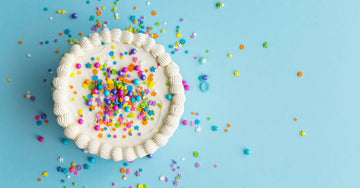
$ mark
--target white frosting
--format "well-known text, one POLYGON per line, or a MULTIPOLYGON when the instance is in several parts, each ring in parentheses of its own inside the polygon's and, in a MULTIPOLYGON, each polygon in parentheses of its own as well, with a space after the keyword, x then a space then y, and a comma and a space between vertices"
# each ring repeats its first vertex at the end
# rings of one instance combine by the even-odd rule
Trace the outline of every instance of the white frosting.
MULTIPOLYGON (((53 79, 53 84, 55 88, 53 93, 54 105, 54 113, 58 116, 57 119, 58 124, 64 127, 64 134, 75 142, 79 148, 84 149, 105 159, 112 159, 115 161, 123 160, 131 161, 137 158, 155 153, 158 148, 166 145, 168 139, 172 136, 179 124, 180 118, 184 110, 184 103, 186 99, 178 66, 172 61, 170 56, 162 45, 156 44, 154 39, 144 34, 134 34, 128 31, 122 31, 118 28, 111 31, 105 29, 99 34, 95 33, 91 34, 89 38, 84 37, 80 40, 80 44, 73 45, 69 53, 65 54, 60 61, 60 65, 57 69, 57 73, 58 77, 53 79), (95 123, 95 114, 86 110, 88 108, 81 96, 89 95, 89 89, 82 88, 83 81, 87 78, 91 77, 92 73, 84 68, 85 64, 89 62, 91 57, 106 56, 111 46, 116 46, 116 54, 138 47, 136 55, 140 59, 142 66, 149 68, 155 65, 154 80, 156 83, 155 89, 158 94, 155 100, 162 104, 162 108, 156 111, 155 119, 146 126, 141 127, 142 132, 142 136, 132 136, 123 141, 120 137, 116 139, 109 137, 105 134, 103 139, 99 140, 94 129, 95 123), (84 108, 84 123, 80 125, 77 120, 79 119, 78 110, 84 108), (167 100, 164 96, 169 93, 173 93, 173 97, 171 101, 167 100), (82 64, 81 75, 75 65, 78 63, 82 64), (166 82, 170 82, 170 87, 166 87, 166 82), (101 41, 105 42, 105 45, 101 45, 101 41), (69 86, 75 89, 71 90, 69 86), (157 61, 160 65, 158 68, 157 61), (78 94, 74 94, 76 90, 78 94)), ((113 69, 118 69, 127 65, 124 62, 130 63, 130 57, 126 57, 124 60, 114 59, 119 62, 117 65, 111 65, 113 60, 109 55, 108 59, 101 60, 100 64, 106 63, 113 69)))
POLYGON ((94 139, 90 141, 87 149, 89 153, 94 154, 98 154, 98 153, 101 143, 97 140, 94 139))
POLYGON ((152 38, 146 38, 143 44, 143 49, 147 52, 149 52, 151 49, 155 44, 155 40, 152 38))
POLYGON ((111 32, 112 40, 116 42, 120 42, 121 32, 123 32, 119 29, 113 29, 111 32))
POLYGON ((137 157, 133 148, 134 147, 127 147, 129 148, 125 148, 123 155, 125 160, 128 161, 132 161, 136 159, 137 157))
POLYGON ((61 103, 58 103, 54 104, 54 114, 58 116, 59 116, 63 115, 67 113, 67 110, 65 105, 61 103))
POLYGON ((150 140, 147 140, 144 144, 145 151, 150 154, 152 154, 156 152, 156 151, 159 147, 152 139, 148 139, 150 140))
POLYGON ((160 65, 165 67, 166 66, 171 62, 171 58, 169 54, 164 52, 160 54, 157 58, 157 59, 160 64, 160 65))
POLYGON ((170 77, 174 76, 175 75, 179 74, 179 70, 180 70, 178 65, 177 64, 172 62, 172 63, 169 64, 166 68, 166 74, 170 77))
POLYGON ((100 146, 99 155, 99 156, 105 159, 110 159, 111 157, 111 151, 113 147, 109 144, 108 143, 104 143, 100 146))
POLYGON ((142 43, 143 43, 147 36, 145 34, 139 33, 135 35, 134 34, 133 43, 136 47, 141 47, 142 43))
POLYGON ((64 132, 65 136, 66 136, 71 139, 77 138, 75 137, 78 135, 79 131, 79 129, 76 124, 73 124, 69 126, 64 129, 64 132))
POLYGON ((69 126, 73 121, 70 115, 68 114, 64 114, 62 115, 57 117, 57 121, 60 126, 65 127, 69 126))
POLYGON ((75 144, 81 149, 83 149, 87 148, 88 143, 90 139, 87 135, 83 134, 79 134, 74 140, 75 144))
POLYGON ((105 29, 101 31, 100 36, 103 42, 108 43, 112 42, 111 41, 111 34, 109 30, 107 29, 105 29))
POLYGON ((161 54, 165 52, 165 48, 161 45, 159 44, 154 45, 151 49, 151 53, 155 58, 159 56, 161 54))
POLYGON ((94 46, 98 46, 101 45, 101 39, 99 34, 98 33, 94 33, 90 35, 89 34, 89 38, 90 40, 94 46))
POLYGON ((119 161, 123 159, 122 148, 118 147, 114 147, 116 148, 113 148, 112 153, 112 159, 115 161, 119 161))
POLYGON ((159 133, 155 135, 153 139, 154 139, 155 143, 160 147, 162 147, 166 145, 168 141, 169 137, 164 135, 160 133, 159 133))
POLYGON ((120 40, 126 44, 130 44, 132 42, 133 38, 133 34, 129 31, 122 31, 122 33, 120 39, 120 40))
POLYGON ((174 104, 180 104, 181 105, 182 103, 183 105, 186 99, 185 95, 183 94, 177 94, 173 96, 171 100, 174 104))
POLYGON ((80 56, 84 55, 84 53, 80 46, 81 45, 76 44, 74 45, 73 45, 70 51, 70 54, 76 56, 80 56))
POLYGON ((135 146, 135 151, 137 155, 137 157, 141 158, 147 155, 147 153, 144 148, 143 145, 139 145, 135 146))

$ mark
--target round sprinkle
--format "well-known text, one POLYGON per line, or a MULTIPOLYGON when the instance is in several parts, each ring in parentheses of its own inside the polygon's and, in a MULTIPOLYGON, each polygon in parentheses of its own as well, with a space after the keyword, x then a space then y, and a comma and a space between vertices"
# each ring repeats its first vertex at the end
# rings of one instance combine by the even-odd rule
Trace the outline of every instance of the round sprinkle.
POLYGON ((116 183, 114 182, 113 181, 112 186, 116 186, 116 183))
POLYGON ((165 177, 164 176, 160 176, 159 179, 161 182, 165 181, 165 177))
POLYGON ((44 142, 44 137, 40 136, 38 138, 39 143, 40 142, 44 142))
POLYGON ((208 91, 209 87, 209 86, 208 82, 204 81, 202 81, 200 85, 200 89, 203 93, 204 92, 208 91))
POLYGON ((64 138, 63 140, 62 138, 62 144, 64 145, 68 145, 69 143, 69 141, 68 140, 64 138))
POLYGON ((7 81, 10 82, 11 82, 11 78, 8 78, 7 81))
POLYGON ((245 156, 246 155, 250 155, 251 152, 249 148, 245 148, 244 151, 245 156))
POLYGON ((95 162, 96 164, 96 158, 92 157, 90 157, 89 160, 89 162, 94 164, 95 162))
POLYGON ((297 122, 298 120, 298 118, 294 118, 294 121, 297 122))
POLYGON ((23 41, 21 40, 20 39, 19 44, 23 44, 23 41))
POLYGON ((245 45, 243 44, 241 44, 240 47, 241 50, 244 50, 245 49, 245 45))
POLYGON ((196 157, 200 156, 199 155, 199 154, 196 150, 194 153, 193 151, 193 156, 196 157))
POLYGON ((268 48, 268 43, 266 42, 264 42, 263 45, 264 48, 268 48))
POLYGON ((72 18, 76 19, 77 17, 78 19, 78 14, 77 13, 73 13, 72 16, 72 18))
POLYGON ((187 120, 183 120, 182 123, 184 125, 188 125, 188 121, 187 120))
POLYGON ((172 98, 172 95, 171 94, 167 94, 166 98, 169 100, 173 99, 172 98))
POLYGON ((205 64, 207 62, 206 58, 201 58, 200 61, 200 63, 205 64))
POLYGON ((303 76, 303 72, 298 72, 297 75, 298 77, 302 77, 303 76))
POLYGON ((200 163, 198 162, 196 162, 195 165, 196 168, 199 168, 200 167, 200 163))
POLYGON ((156 17, 157 13, 156 11, 152 11, 151 13, 154 17, 155 15, 156 17))
POLYGON ((79 63, 77 63, 76 66, 77 69, 80 69, 81 68, 81 64, 79 63))
POLYGON ((226 126, 230 128, 232 125, 230 124, 226 124, 228 125, 226 126))
POLYGON ((217 131, 218 129, 219 128, 215 125, 214 125, 211 127, 212 131, 217 131))

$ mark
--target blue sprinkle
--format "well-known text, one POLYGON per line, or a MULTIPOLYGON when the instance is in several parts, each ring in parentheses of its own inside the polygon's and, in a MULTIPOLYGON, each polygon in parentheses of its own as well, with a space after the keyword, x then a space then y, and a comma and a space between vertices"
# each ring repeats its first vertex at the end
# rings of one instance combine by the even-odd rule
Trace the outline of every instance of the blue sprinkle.
POLYGON ((92 157, 90 157, 89 160, 89 162, 94 164, 95 162, 96 164, 96 158, 92 157))
POLYGON ((217 131, 218 129, 219 128, 215 125, 214 125, 211 127, 212 131, 217 131))
POLYGON ((64 138, 63 140, 62 138, 62 144, 64 145, 68 145, 69 143, 69 141, 68 140, 64 138))
POLYGON ((251 152, 249 148, 245 148, 244 151, 245 156, 246 155, 250 155, 251 152))
POLYGON ((39 120, 35 123, 39 126, 43 125, 42 124, 42 121, 39 120))
POLYGON ((87 170, 91 167, 86 163, 83 165, 83 167, 86 171, 87 170))

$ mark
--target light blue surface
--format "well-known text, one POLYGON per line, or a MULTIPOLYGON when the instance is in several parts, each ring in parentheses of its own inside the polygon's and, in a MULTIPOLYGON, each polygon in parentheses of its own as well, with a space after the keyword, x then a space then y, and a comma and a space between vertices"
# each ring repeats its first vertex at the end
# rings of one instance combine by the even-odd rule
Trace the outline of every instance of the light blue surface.
POLYGON ((314 187, 359 187, 358 177, 360 166, 359 136, 360 90, 358 86, 360 65, 358 59, 360 4, 357 0, 342 1, 308 0, 299 1, 261 0, 248 1, 224 0, 225 6, 218 10, 215 6, 216 0, 150 1, 151 5, 147 6, 145 1, 120 0, 118 7, 119 19, 115 20, 111 10, 114 1, 93 1, 88 5, 85 0, 72 1, 66 0, 22 0, 18 1, 3 1, 0 14, 3 19, 0 34, 1 47, 0 54, 1 59, 0 80, 1 91, 0 108, 1 129, 0 134, 1 147, 0 158, 0 187, 73 187, 70 182, 77 182, 77 187, 86 186, 90 188, 111 187, 111 182, 116 182, 120 188, 143 183, 152 188, 173 187, 172 182, 164 183, 159 181, 159 176, 164 175, 172 179, 177 175, 170 169, 171 159, 175 159, 180 163, 182 176, 178 187, 243 187, 254 188, 275 187, 293 188, 314 187), (190 52, 186 55, 183 50, 171 57, 180 65, 183 76, 192 88, 187 93, 186 109, 183 118, 190 121, 195 119, 191 112, 199 112, 201 132, 196 134, 194 127, 181 125, 166 147, 159 150, 152 159, 140 159, 129 165, 132 170, 143 169, 142 176, 129 175, 127 180, 122 180, 120 170, 124 163, 98 159, 89 171, 82 171, 78 177, 73 176, 63 184, 59 181, 66 177, 56 171, 58 155, 65 158, 64 167, 69 167, 71 162, 84 165, 90 155, 82 153, 72 142, 67 146, 62 145, 63 131, 57 124, 52 110, 53 106, 50 82, 43 82, 44 77, 49 80, 54 76, 48 72, 49 67, 55 71, 62 53, 70 49, 65 36, 59 37, 58 33, 69 27, 75 37, 81 30, 85 34, 91 33, 90 28, 94 23, 88 20, 98 6, 106 6, 101 21, 109 20, 109 28, 126 28, 130 26, 129 15, 145 16, 145 25, 153 25, 156 21, 167 22, 166 26, 154 27, 158 34, 161 28, 166 30, 165 34, 160 34, 158 41, 166 46, 176 41, 175 32, 176 24, 187 41, 185 48, 190 52), (208 74, 210 87, 207 93, 200 92, 198 76, 202 74, 208 74), (37 127, 34 117, 43 112, 47 113, 50 124, 37 127), (22 98, 28 89, 36 98, 35 102, 22 98), (50 175, 40 183, 36 181, 46 169, 50 175), (201 64, 194 60, 194 56, 205 57, 208 64, 201 64), (222 132, 228 122, 232 124, 229 133, 222 132), (242 150, 247 147, 251 149, 251 155, 245 156, 242 150), (69 17, 74 11, 80 15, 75 21, 69 17), (68 10, 66 15, 55 14, 57 10, 68 10), (37 141, 39 134, 45 137, 44 144, 37 141), (40 46, 39 41, 50 40, 50 44, 40 46), (216 133, 211 130, 212 124, 220 127, 216 133), (200 153, 199 159, 192 156, 193 150, 200 153), (296 76, 299 70, 305 73, 301 79, 296 76), (304 138, 298 134, 301 130, 308 132, 304 138), (197 32, 196 39, 189 39, 192 32, 197 32), (155 9, 159 14, 154 17, 149 13, 155 9), (266 40, 270 45, 266 50, 262 45, 266 40), (194 167, 195 161, 202 163, 199 169, 194 167), (239 49, 240 43, 246 45, 244 52, 239 49), (237 69, 241 73, 239 77, 232 75, 237 69), (58 43, 52 42, 56 38, 60 39, 58 43), (228 58, 227 53, 232 53, 233 57, 228 58), (23 46, 17 43, 23 39, 23 46), (60 50, 60 54, 55 53, 56 48, 60 50), (298 122, 293 121, 294 116, 298 118, 298 122), (137 6, 138 10, 133 10, 132 6, 137 6), (43 11, 44 6, 48 8, 47 12, 43 11), (30 52, 31 58, 25 57, 30 52), (13 79, 9 84, 7 78, 13 79), (220 165, 216 170, 214 164, 220 165), (204 53, 209 48, 210 53, 204 53))

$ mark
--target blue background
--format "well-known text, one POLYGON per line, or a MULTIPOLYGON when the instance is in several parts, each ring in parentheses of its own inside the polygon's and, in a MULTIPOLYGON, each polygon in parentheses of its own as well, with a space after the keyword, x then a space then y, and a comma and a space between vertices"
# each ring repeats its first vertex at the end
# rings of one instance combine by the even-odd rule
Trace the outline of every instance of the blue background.
POLYGON ((245 187, 252 188, 275 187, 318 187, 360 187, 358 180, 360 165, 359 137, 360 91, 358 86, 360 65, 358 56, 359 34, 359 2, 355 0, 318 0, 288 1, 274 0, 262 1, 224 0, 225 7, 217 9, 215 0, 164 0, 152 1, 148 7, 145 1, 120 0, 118 6, 119 19, 115 20, 112 12, 113 2, 92 0, 88 5, 85 0, 72 1, 65 0, 2 1, 0 38, 1 44, 0 81, 1 95, 0 100, 1 140, 0 165, 0 187, 73 187, 70 182, 77 182, 77 187, 112 187, 111 182, 116 182, 118 187, 134 186, 140 183, 156 188, 173 187, 172 183, 159 182, 159 175, 168 176, 172 181, 176 175, 170 168, 171 159, 177 160, 181 167, 182 178, 178 187, 245 187), (88 163, 89 154, 82 153, 72 142, 66 147, 60 141, 64 137, 62 128, 57 125, 55 116, 52 111, 53 105, 50 82, 54 74, 49 74, 48 69, 56 70, 62 53, 71 49, 67 42, 68 37, 57 34, 67 28, 71 30, 74 37, 80 40, 78 33, 90 34, 95 21, 89 21, 89 15, 95 15, 97 6, 107 7, 100 19, 109 21, 108 27, 125 29, 131 25, 129 15, 145 16, 145 25, 152 25, 160 36, 157 41, 166 46, 176 41, 176 26, 180 25, 180 30, 187 42, 184 48, 190 52, 186 55, 183 49, 171 57, 181 66, 181 72, 192 88, 187 93, 186 109, 183 118, 192 121, 199 117, 202 131, 197 134, 191 126, 180 126, 166 147, 158 150, 153 159, 139 159, 127 166, 133 170, 143 169, 142 176, 129 175, 127 180, 122 180, 119 169, 124 167, 124 163, 100 159, 87 171, 82 171, 78 177, 73 176, 63 184, 59 181, 66 177, 56 171, 58 156, 63 156, 65 160, 62 166, 69 167, 71 162, 78 164, 88 163), (209 74, 210 90, 205 93, 200 92, 198 76, 202 74, 209 74), (48 115, 49 124, 37 126, 34 117, 44 112, 48 115), (36 98, 35 102, 22 98, 28 89, 36 98), (205 57, 208 64, 200 64, 193 56, 205 57), (36 182, 44 170, 50 174, 40 182, 36 182), (251 156, 243 155, 244 148, 251 148, 251 156), (232 123, 229 133, 223 133, 227 123, 232 123), (157 22, 167 21, 167 26, 153 26, 157 22), (74 11, 79 14, 78 20, 69 17, 74 11), (56 10, 67 10, 67 15, 56 14, 56 10), (39 135, 45 137, 45 142, 41 143, 36 140, 39 135), (217 125, 220 131, 212 132, 211 125, 217 125), (197 159, 192 156, 193 150, 201 153, 197 159), (50 40, 49 45, 39 45, 40 41, 50 40), (159 13, 156 17, 150 16, 153 9, 159 13), (300 78, 295 74, 301 70, 305 75, 300 78), (298 134, 302 129, 308 134, 302 137, 298 134), (239 50, 239 44, 245 44, 246 50, 239 50), (194 168, 195 162, 201 162, 201 168, 194 168), (189 38, 193 32, 198 33, 194 40, 189 38), (269 44, 268 49, 261 46, 266 40, 269 44), (241 73, 239 77, 232 75, 237 69, 241 73), (194 111, 200 113, 197 117, 190 114, 194 111), (23 40, 25 44, 19 45, 18 40, 23 40), (232 53, 233 57, 228 58, 227 53, 232 53), (161 29, 166 30, 164 34, 159 33, 161 29), (58 43, 52 42, 55 38, 59 39, 58 43), (56 49, 61 50, 59 54, 54 53, 56 49), (49 11, 42 11, 45 6, 49 11), (25 57, 30 52, 31 58, 25 57), (300 121, 294 122, 295 116, 300 121))

